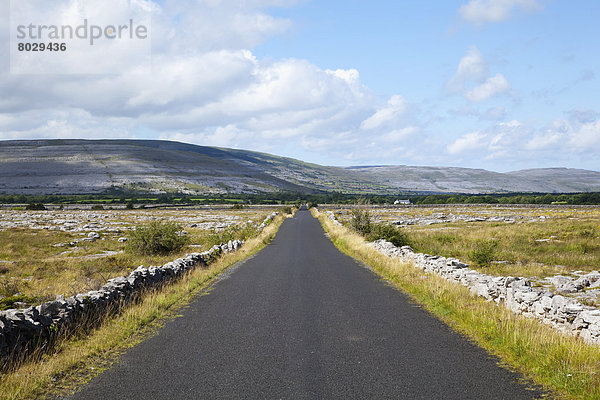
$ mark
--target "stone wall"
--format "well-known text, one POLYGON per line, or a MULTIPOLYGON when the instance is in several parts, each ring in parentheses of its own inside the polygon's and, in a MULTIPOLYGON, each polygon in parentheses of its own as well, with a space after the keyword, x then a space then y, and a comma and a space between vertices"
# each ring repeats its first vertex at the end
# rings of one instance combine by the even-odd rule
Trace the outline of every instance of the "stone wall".
MULTIPOLYGON (((419 253, 415 253, 410 246, 397 247, 382 239, 369 244, 379 252, 387 256, 397 258, 403 261, 410 262, 419 268, 429 273, 434 273, 450 281, 459 283, 469 288, 473 294, 503 305, 515 313, 538 319, 564 332, 579 336, 589 343, 600 344, 600 309, 582 304, 573 299, 554 293, 545 288, 532 287, 528 279, 521 277, 490 276, 471 269, 467 265, 456 259, 419 253)), ((587 281, 596 277, 600 278, 599 273, 593 272, 588 275, 587 281)))
MULTIPOLYGON (((332 221, 335 224, 339 226, 343 225, 338 221, 336 216, 334 212, 332 211, 326 211, 328 219, 332 221)), ((318 213, 318 210, 317 211, 318 213)))
MULTIPOLYGON (((222 254, 236 251, 243 245, 243 241, 236 240, 211 247, 208 251, 190 254, 161 266, 139 267, 126 276, 111 279, 99 289, 66 298, 60 294, 55 300, 33 307, 0 311, 0 362, 11 355, 48 342, 52 336, 69 328, 76 324, 94 320, 107 313, 115 312, 123 305, 138 297, 145 290, 154 289, 181 277, 187 272, 198 267, 205 267, 222 254)), ((277 216, 279 212, 273 212, 258 227, 259 233, 277 216)))
POLYGON ((278 212, 273 212, 273 213, 266 217, 264 221, 258 226, 258 230, 261 231, 280 213, 278 212))
POLYGON ((56 299, 37 306, 24 309, 0 311, 0 357, 4 357, 14 352, 26 349, 36 342, 44 343, 56 333, 64 330, 74 324, 95 319, 102 315, 119 310, 119 306, 129 302, 139 296, 142 291, 157 288, 182 276, 187 272, 198 267, 204 267, 221 254, 235 251, 241 247, 244 242, 235 240, 219 246, 215 245, 210 250, 200 253, 194 253, 160 266, 138 267, 127 276, 123 276, 111 279, 98 290, 91 291, 66 298, 60 294, 56 299))

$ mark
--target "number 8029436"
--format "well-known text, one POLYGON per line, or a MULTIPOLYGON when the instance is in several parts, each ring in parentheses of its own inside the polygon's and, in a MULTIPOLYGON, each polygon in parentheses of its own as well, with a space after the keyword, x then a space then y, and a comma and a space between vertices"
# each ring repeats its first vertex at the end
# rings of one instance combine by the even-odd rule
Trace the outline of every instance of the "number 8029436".
POLYGON ((18 51, 26 51, 30 52, 31 51, 35 52, 40 51, 66 51, 67 49, 66 43, 58 43, 51 42, 47 43, 18 43, 18 51))

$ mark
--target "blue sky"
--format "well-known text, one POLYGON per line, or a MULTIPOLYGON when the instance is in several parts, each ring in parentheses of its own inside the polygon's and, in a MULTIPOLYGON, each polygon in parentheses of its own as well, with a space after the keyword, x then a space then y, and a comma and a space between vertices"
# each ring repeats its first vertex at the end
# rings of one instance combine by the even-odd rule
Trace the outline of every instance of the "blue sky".
MULTIPOLYGON (((406 1, 210 0, 131 1, 152 14, 152 71, 143 73, 121 67, 117 75, 61 75, 29 76, 9 73, 6 59, 0 77, 0 139, 63 138, 156 138, 261 151, 328 165, 374 165, 391 164, 456 166, 505 171, 542 167, 564 167, 600 170, 600 51, 598 26, 600 5, 597 1, 519 0, 406 1)), ((0 39, 5 48, 11 45, 5 29, 0 39)), ((58 0, 68 6, 84 0, 58 0)), ((0 0, 0 7, 8 8, 8 0, 0 0)))

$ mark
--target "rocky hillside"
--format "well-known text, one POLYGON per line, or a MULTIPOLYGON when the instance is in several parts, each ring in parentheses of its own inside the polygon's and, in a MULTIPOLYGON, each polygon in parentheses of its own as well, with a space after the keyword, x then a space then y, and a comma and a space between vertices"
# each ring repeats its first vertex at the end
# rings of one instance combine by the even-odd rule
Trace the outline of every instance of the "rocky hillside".
POLYGON ((378 185, 361 180, 351 171, 305 163, 295 160, 254 152, 201 146, 165 141, 124 140, 37 140, 33 141, 0 141, 0 193, 49 194, 72 194, 102 192, 113 186, 151 192, 173 191, 195 193, 248 193, 267 192, 283 190, 308 193, 320 190, 343 189, 355 192, 379 190, 378 185))
POLYGON ((594 192, 600 191, 600 172, 577 169, 557 168, 535 169, 504 173, 493 172, 481 169, 473 169, 449 167, 384 166, 352 167, 353 171, 359 172, 370 180, 375 180, 383 185, 407 191, 425 191, 446 193, 450 192, 471 193, 528 192, 551 193, 594 192))
POLYGON ((257 152, 200 146, 167 141, 137 140, 36 140, 32 141, 0 141, 0 193, 57 194, 100 193, 114 186, 149 192, 226 193, 258 193, 284 190, 307 193, 332 190, 350 193, 447 192, 478 193, 513 192, 565 192, 600 191, 600 172, 568 169, 539 169, 504 173, 462 168, 387 166, 339 168, 323 166, 257 152))

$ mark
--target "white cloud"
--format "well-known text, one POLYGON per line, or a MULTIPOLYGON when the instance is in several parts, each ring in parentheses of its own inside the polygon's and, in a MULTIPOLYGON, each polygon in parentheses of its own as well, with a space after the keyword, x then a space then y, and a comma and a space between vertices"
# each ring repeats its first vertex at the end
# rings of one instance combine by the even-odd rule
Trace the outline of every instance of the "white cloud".
POLYGON ((593 122, 588 122, 576 127, 571 133, 569 143, 572 146, 578 149, 598 154, 600 151, 600 120, 593 122))
POLYGON ((447 83, 447 89, 451 92, 461 91, 465 83, 469 81, 476 81, 481 82, 487 77, 487 66, 480 51, 479 51, 477 47, 473 46, 468 51, 466 55, 461 58, 458 65, 456 73, 447 83))
POLYGON ((295 0, 287 1, 250 1, 228 0, 207 1, 187 0, 166 0, 160 9, 160 13, 153 14, 153 39, 161 51, 173 54, 183 54, 193 52, 202 52, 226 49, 231 50, 243 48, 249 49, 259 44, 266 38, 283 32, 290 28, 292 24, 290 20, 271 16, 262 10, 268 7, 277 7, 288 6, 299 2, 295 0))
POLYGON ((403 116, 407 110, 407 102, 402 96, 394 95, 388 100, 388 105, 380 109, 371 116, 363 121, 361 124, 361 129, 366 130, 370 130, 378 128, 386 124, 398 121, 399 117, 403 116))
MULTIPOLYGON (((159 137, 160 139, 192 143, 201 143, 204 145, 211 146, 237 148, 243 148, 243 143, 247 140, 252 140, 254 136, 252 132, 244 131, 234 125, 218 126, 213 130, 209 130, 198 133, 188 133, 178 132, 162 133, 159 137)), ((261 148, 260 150, 264 151, 268 148, 261 148)))
MULTIPOLYGON (((498 73, 492 77, 488 77, 488 67, 480 51, 474 46, 468 50, 468 53, 460 59, 455 75, 446 83, 446 89, 451 93, 460 93, 470 101, 475 103, 483 101, 500 94, 510 91, 510 86, 507 80, 502 74, 498 73)), ((482 117, 488 119, 500 119, 504 114, 504 109, 496 107, 495 109, 490 109, 482 117)), ((481 115, 478 111, 467 109, 462 110, 475 115, 481 115)))
POLYGON ((514 170, 522 168, 531 168, 530 160, 535 160, 535 166, 565 166, 577 161, 591 169, 598 170, 600 150, 600 119, 592 122, 580 123, 561 119, 557 119, 550 122, 543 128, 537 128, 521 121, 513 120, 495 124, 486 129, 465 134, 457 138, 446 146, 446 154, 463 160, 468 160, 472 165, 480 167, 491 161, 498 165, 505 165, 504 170, 514 170))
POLYGON ((452 143, 447 146, 447 152, 451 154, 457 154, 472 150, 481 148, 485 146, 485 141, 488 137, 483 132, 475 131, 477 132, 468 133, 462 136, 457 139, 452 143))
POLYGON ((514 128, 518 128, 522 126, 522 123, 517 120, 512 120, 508 122, 502 122, 498 124, 499 127, 514 128))
POLYGON ((505 93, 511 89, 509 84, 503 75, 498 73, 494 76, 488 79, 482 84, 470 90, 465 93, 465 97, 469 100, 473 102, 480 102, 488 99, 497 95, 505 93))
POLYGON ((467 21, 479 25, 489 22, 499 22, 509 19, 512 15, 514 9, 518 8, 528 12, 537 11, 543 8, 541 4, 535 0, 471 0, 466 4, 462 5, 459 10, 460 16, 467 21))
POLYGON ((40 139, 65 138, 135 138, 134 130, 136 126, 134 122, 127 118, 95 116, 85 110, 76 108, 45 110, 41 113, 38 109, 11 114, 9 118, 0 118, 0 140, 33 138, 40 139))
MULTIPOLYGON (((287 6, 297 1, 273 0, 254 0, 242 2, 235 0, 198 1, 194 0, 167 0, 161 3, 146 2, 152 10, 153 48, 152 73, 136 70, 120 70, 115 75, 59 75, 48 81, 47 77, 31 75, 28 79, 0 72, 0 139, 55 137, 157 137, 196 143, 259 149, 275 148, 273 144, 289 143, 297 148, 321 136, 338 137, 337 146, 346 147, 345 151, 367 134, 360 130, 361 123, 378 112, 378 104, 370 90, 361 83, 358 71, 354 69, 323 70, 305 60, 290 59, 267 61, 258 60, 250 49, 266 37, 280 33, 291 25, 289 21, 268 15, 262 10, 266 7, 287 6), (352 132, 340 140, 339 132, 352 132)), ((405 101, 398 96, 392 97, 373 121, 380 119, 381 129, 372 128, 371 137, 391 132, 386 123, 402 112, 405 101)), ((81 0, 59 0, 75 8, 81 0)), ((0 28, 5 28, 9 21, 0 18, 0 28)), ((92 6, 102 8, 103 4, 88 2, 92 6)), ((403 124, 392 128, 403 129, 403 124)), ((111 14, 108 7, 103 12, 111 14)))
POLYGON ((419 132, 419 128, 415 126, 410 126, 399 129, 395 129, 389 132, 385 133, 378 138, 386 142, 398 142, 403 141, 407 138, 419 132))
POLYGON ((527 150, 540 150, 549 148, 553 147, 558 143, 559 143, 565 139, 562 134, 555 132, 553 133, 537 134, 533 137, 524 145, 527 150))

